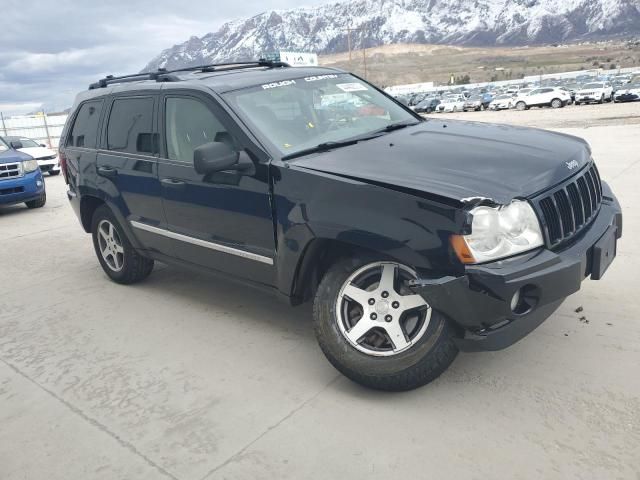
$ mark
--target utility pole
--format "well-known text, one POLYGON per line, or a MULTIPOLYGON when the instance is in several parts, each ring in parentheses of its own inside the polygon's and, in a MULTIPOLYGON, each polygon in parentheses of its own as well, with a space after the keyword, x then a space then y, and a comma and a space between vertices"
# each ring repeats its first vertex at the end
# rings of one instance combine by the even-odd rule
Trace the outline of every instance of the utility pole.
POLYGON ((367 77, 366 52, 365 44, 366 34, 366 27, 362 27, 356 28, 348 27, 344 29, 347 33, 348 46, 349 58, 349 64, 351 67, 352 57, 351 36, 351 32, 361 32, 362 36, 363 63, 364 71, 364 77, 367 77))
POLYGON ((364 75, 365 80, 367 78, 367 74, 366 53, 366 47, 365 43, 366 39, 366 27, 362 27, 362 43, 363 55, 364 75))

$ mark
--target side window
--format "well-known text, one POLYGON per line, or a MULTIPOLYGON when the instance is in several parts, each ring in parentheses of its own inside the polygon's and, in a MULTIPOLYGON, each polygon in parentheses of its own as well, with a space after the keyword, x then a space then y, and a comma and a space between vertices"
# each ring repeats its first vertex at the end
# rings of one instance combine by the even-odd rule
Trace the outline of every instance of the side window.
POLYGON ((153 133, 153 113, 154 99, 150 97, 133 97, 131 98, 118 98, 114 101, 109 118, 107 129, 107 146, 108 150, 149 155, 155 152, 154 144, 156 139, 153 133))
POLYGON ((82 104, 76 117, 71 133, 67 139, 66 145, 71 146, 89 148, 95 148, 97 143, 98 129, 98 124, 102 108, 103 100, 92 101, 82 104))
POLYGON ((223 142, 234 148, 234 141, 223 125, 208 107, 196 99, 184 97, 170 97, 166 99, 165 112, 165 122, 167 150, 168 159, 188 163, 193 163, 193 153, 196 148, 206 143, 215 142, 223 142))
POLYGON ((542 93, 550 93, 554 91, 552 88, 547 88, 542 90, 542 93))

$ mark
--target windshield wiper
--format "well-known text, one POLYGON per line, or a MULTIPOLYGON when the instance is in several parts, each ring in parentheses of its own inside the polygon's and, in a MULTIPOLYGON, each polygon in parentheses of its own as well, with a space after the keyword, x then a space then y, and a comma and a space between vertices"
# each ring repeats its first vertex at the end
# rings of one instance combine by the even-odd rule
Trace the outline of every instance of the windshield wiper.
POLYGON ((414 122, 403 122, 395 123, 388 125, 382 129, 376 130, 376 133, 386 133, 412 126, 419 124, 422 121, 416 121, 414 122))
POLYGON ((284 156, 283 155, 282 160, 286 160, 302 156, 309 154, 318 152, 322 152, 342 147, 356 144, 360 141, 368 138, 358 137, 360 138, 351 139, 343 141, 334 141, 324 142, 312 147, 300 150, 284 156))
POLYGON ((312 147, 300 150, 283 156, 281 160, 287 160, 313 153, 322 152, 346 146, 354 145, 361 141, 368 140, 379 137, 383 134, 422 123, 419 121, 408 123, 404 122, 387 125, 386 127, 361 136, 341 141, 334 141, 324 142, 312 147))

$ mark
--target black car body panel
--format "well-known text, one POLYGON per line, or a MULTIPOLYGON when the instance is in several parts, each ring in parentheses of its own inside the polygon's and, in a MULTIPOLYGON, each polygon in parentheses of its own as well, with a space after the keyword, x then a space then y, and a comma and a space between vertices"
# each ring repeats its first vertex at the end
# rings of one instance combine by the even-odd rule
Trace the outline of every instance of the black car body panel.
POLYGON ((98 88, 79 95, 60 141, 69 200, 88 233, 96 205, 108 204, 134 247, 147 257, 221 273, 276 292, 295 305, 308 298, 307 290, 314 285, 314 268, 325 249, 340 246, 364 251, 411 266, 420 276, 414 288, 458 325, 466 349, 502 348, 545 319, 557 305, 559 295, 541 297, 540 308, 513 321, 508 312, 510 296, 523 277, 532 284, 565 285, 556 292, 568 296, 594 268, 593 248, 610 226, 618 237, 621 231, 620 208, 610 190, 593 224, 556 250, 540 249, 490 264, 464 266, 449 245, 451 234, 469 234, 470 208, 475 204, 506 205, 514 199, 529 199, 558 185, 593 163, 589 146, 578 137, 522 127, 444 120, 423 120, 407 108, 401 107, 421 123, 350 145, 285 161, 263 134, 251 130, 224 100, 222 93, 262 84, 266 89, 285 81, 344 72, 321 68, 280 69, 258 68, 249 71, 188 74, 179 82, 140 82, 98 88), (222 123, 238 140, 237 149, 253 162, 253 168, 246 171, 229 170, 203 176, 187 165, 168 159, 163 116, 167 97, 194 97, 219 114, 222 123), (107 126, 116 99, 131 97, 151 98, 153 119, 143 139, 150 146, 147 153, 114 152, 108 145, 107 126), (95 146, 74 140, 72 129, 82 109, 90 104, 96 117, 82 120, 95 126, 95 146), (513 326, 502 328, 518 332, 494 343, 485 340, 505 321, 513 326))
POLYGON ((499 204, 506 204, 515 198, 524 198, 560 182, 590 162, 590 150, 583 140, 562 134, 529 128, 462 121, 430 120, 420 124, 368 142, 295 160, 293 164, 300 167, 385 184, 398 186, 460 201, 475 197, 488 198, 499 204))

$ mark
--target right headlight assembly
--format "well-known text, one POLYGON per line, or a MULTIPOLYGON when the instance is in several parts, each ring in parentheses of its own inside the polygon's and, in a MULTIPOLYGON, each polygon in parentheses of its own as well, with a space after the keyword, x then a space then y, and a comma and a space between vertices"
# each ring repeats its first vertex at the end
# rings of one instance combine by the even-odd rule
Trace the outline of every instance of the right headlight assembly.
POLYGON ((537 248, 544 244, 543 236, 538 219, 529 202, 522 200, 514 200, 508 205, 498 207, 480 206, 474 208, 469 212, 472 216, 472 224, 471 233, 467 235, 452 235, 451 240, 452 246, 458 257, 463 263, 472 264, 488 262, 511 256, 537 248))

